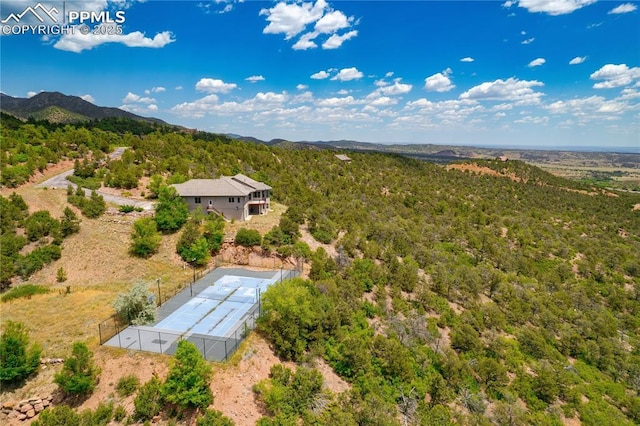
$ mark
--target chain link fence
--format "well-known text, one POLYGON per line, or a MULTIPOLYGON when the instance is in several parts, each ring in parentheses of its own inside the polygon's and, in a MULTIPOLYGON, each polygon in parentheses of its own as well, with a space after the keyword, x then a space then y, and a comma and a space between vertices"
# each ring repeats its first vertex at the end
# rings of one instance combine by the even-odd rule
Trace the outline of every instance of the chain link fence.
MULTIPOLYGON (((179 340, 186 340, 192 342, 207 361, 226 361, 238 348, 241 343, 254 328, 261 313, 261 303, 259 299, 248 312, 222 337, 188 332, 176 332, 151 326, 137 326, 124 323, 115 315, 100 323, 99 328, 100 344, 128 349, 174 355, 179 340)), ((167 301, 189 285, 187 283, 172 290, 162 292, 161 299, 157 301, 159 305, 167 301)), ((299 276, 300 272, 296 269, 293 270, 281 270, 280 280, 290 279, 299 276)), ((201 278, 212 270, 206 270, 199 274, 201 278)))

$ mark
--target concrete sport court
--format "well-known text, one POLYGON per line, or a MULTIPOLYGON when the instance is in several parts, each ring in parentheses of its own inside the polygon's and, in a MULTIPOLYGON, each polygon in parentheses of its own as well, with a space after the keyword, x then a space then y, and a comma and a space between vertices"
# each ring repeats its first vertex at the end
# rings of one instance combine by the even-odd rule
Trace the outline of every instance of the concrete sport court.
POLYGON ((225 359, 236 350, 248 330, 253 329, 259 313, 260 303, 260 296, 271 284, 297 276, 297 271, 288 270, 266 271, 253 271, 242 268, 221 268, 214 270, 183 290, 159 307, 156 316, 158 321, 152 326, 130 326, 104 343, 105 345, 137 350, 170 354, 175 353, 178 341, 182 339, 188 340, 195 344, 206 359, 220 361, 225 359))

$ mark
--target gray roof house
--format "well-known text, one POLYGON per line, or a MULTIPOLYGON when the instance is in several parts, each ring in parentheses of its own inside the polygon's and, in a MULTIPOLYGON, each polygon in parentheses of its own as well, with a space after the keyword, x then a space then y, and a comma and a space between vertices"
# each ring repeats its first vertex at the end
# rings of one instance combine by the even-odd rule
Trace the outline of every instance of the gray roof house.
POLYGON ((192 179, 181 184, 172 185, 183 199, 188 203, 190 211, 200 208, 204 212, 222 215, 225 219, 248 220, 250 216, 266 214, 270 207, 270 195, 271 187, 241 174, 229 177, 225 175, 217 179, 192 179))

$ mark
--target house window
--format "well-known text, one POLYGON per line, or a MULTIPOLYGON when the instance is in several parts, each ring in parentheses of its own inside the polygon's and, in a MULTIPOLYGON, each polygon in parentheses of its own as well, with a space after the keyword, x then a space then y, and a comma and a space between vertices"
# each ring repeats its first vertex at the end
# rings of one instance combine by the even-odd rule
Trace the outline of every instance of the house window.
POLYGON ((234 197, 229 197, 228 200, 229 203, 233 203, 234 201, 234 197))
POLYGON ((213 201, 212 200, 208 200, 210 201, 208 202, 211 207, 213 205, 213 201))
POLYGON ((237 203, 240 203, 240 197, 237 197, 237 203))
POLYGON ((201 197, 195 197, 195 204, 201 204, 201 197))

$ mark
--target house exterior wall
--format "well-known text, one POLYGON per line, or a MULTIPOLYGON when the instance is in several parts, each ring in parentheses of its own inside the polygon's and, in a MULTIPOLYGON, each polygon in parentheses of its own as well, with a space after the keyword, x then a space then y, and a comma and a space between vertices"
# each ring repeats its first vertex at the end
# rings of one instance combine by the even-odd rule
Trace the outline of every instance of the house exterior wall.
POLYGON ((257 197, 255 192, 250 196, 220 197, 204 197, 186 196, 182 197, 187 203, 190 211, 200 208, 206 214, 211 212, 224 215, 222 216, 228 220, 232 219, 244 221, 252 214, 266 214, 270 207, 270 191, 255 191, 261 193, 257 197), (196 199, 199 199, 200 203, 196 203, 196 199))
POLYGON ((211 206, 213 212, 222 214, 225 219, 246 220, 248 214, 247 201, 247 197, 204 197, 186 196, 182 198, 187 202, 190 211, 200 208, 205 214, 209 213, 209 206, 211 206), (198 204, 195 199, 200 199, 198 204))

